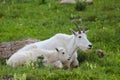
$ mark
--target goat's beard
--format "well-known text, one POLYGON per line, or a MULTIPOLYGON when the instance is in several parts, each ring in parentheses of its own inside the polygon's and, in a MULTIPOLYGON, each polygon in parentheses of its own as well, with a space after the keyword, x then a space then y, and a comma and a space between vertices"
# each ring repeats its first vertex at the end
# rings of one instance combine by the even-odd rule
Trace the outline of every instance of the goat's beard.
POLYGON ((79 48, 79 49, 85 52, 91 49, 80 47, 79 48))

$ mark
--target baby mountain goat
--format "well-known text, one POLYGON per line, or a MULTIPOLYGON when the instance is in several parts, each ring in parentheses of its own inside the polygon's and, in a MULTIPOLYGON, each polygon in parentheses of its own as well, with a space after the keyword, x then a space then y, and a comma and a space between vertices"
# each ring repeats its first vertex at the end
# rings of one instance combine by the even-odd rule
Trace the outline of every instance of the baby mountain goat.
POLYGON ((54 48, 57 50, 48 50, 42 49, 35 47, 37 48, 31 48, 31 50, 25 51, 19 51, 15 53, 8 59, 7 64, 13 67, 24 65, 25 63, 33 61, 34 63, 36 61, 38 57, 43 55, 44 59, 43 61, 45 62, 44 65, 47 66, 53 66, 57 68, 62 68, 63 67, 62 64, 61 65, 58 61, 58 65, 57 65, 53 63, 59 60, 62 62, 65 62, 70 60, 70 56, 69 56, 67 52, 66 54, 66 50, 62 48, 54 48))

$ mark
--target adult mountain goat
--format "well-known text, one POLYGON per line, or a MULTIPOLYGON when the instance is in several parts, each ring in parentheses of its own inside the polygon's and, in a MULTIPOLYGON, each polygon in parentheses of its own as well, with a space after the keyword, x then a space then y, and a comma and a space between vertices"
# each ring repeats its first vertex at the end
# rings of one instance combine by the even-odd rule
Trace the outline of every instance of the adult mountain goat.
POLYGON ((77 49, 79 48, 84 51, 85 51, 92 48, 92 45, 87 38, 86 32, 85 30, 81 31, 78 25, 75 26, 78 28, 78 32, 76 32, 73 30, 70 31, 73 33, 72 35, 64 34, 61 33, 57 34, 50 38, 46 40, 34 43, 27 45, 18 51, 22 51, 20 52, 30 50, 31 47, 35 45, 40 48, 42 49, 53 50, 57 47, 63 47, 66 51, 67 49, 68 54, 70 55, 72 60, 70 64, 72 67, 78 67, 79 61, 78 63, 77 56, 77 49))
POLYGON ((67 63, 70 59, 70 56, 68 54, 65 49, 61 48, 56 48, 56 50, 46 50, 33 47, 32 46, 31 50, 25 51, 19 51, 14 54, 8 59, 7 64, 13 67, 24 65, 24 64, 30 62, 34 62, 38 60, 36 59, 40 56, 43 56, 44 57, 43 62, 44 60, 44 65, 47 66, 53 66, 57 68, 61 68, 64 66, 58 62, 58 64, 56 67, 55 62, 59 60, 63 63, 67 61, 67 63))

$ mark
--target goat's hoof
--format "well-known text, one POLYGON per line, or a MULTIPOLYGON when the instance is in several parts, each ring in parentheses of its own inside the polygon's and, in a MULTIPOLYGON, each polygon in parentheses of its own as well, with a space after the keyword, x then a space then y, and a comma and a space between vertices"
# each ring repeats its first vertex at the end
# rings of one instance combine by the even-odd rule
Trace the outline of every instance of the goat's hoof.
POLYGON ((80 66, 78 65, 74 65, 73 67, 73 65, 70 67, 74 68, 78 68, 80 66))
POLYGON ((80 66, 77 65, 75 66, 74 67, 74 68, 78 68, 80 66))

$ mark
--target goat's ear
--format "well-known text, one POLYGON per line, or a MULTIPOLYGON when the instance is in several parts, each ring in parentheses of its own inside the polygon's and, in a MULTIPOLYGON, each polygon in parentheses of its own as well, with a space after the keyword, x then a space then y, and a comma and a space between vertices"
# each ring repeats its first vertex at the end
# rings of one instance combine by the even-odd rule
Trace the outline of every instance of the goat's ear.
POLYGON ((72 29, 69 30, 76 36, 76 32, 72 29))
POLYGON ((82 32, 85 33, 89 32, 89 30, 85 30, 85 31, 82 32))
POLYGON ((89 32, 89 29, 85 27, 84 29, 83 27, 83 33, 85 33, 89 32))
POLYGON ((55 48, 57 52, 59 52, 58 48, 55 48))
POLYGON ((89 30, 86 30, 85 33, 89 32, 89 30))

